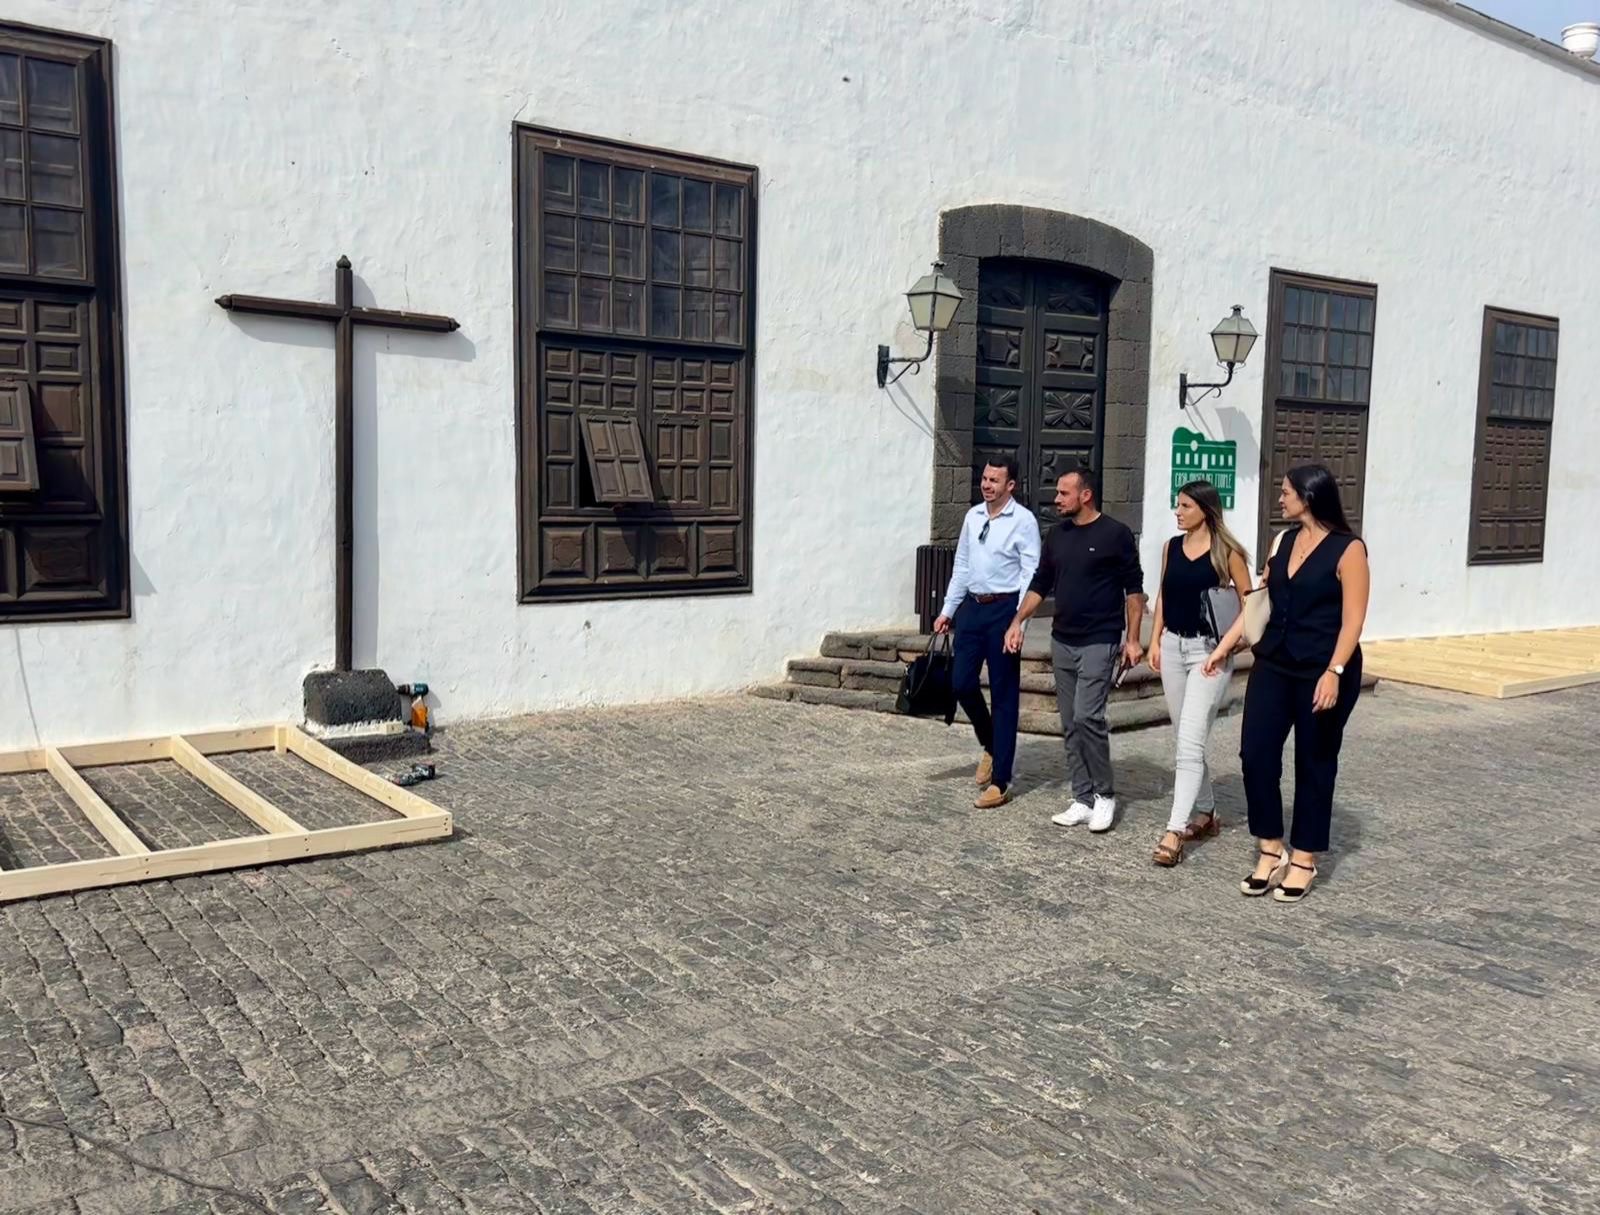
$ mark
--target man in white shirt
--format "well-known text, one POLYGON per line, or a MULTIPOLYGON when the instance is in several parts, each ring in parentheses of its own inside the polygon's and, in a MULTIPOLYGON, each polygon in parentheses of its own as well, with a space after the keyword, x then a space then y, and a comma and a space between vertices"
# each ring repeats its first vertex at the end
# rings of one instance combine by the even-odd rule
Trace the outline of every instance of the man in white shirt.
POLYGON ((1041 559, 1041 534, 1035 515, 1012 498, 1019 469, 1014 456, 995 457, 983 470, 980 484, 983 501, 970 509, 963 522, 952 575, 940 615, 933 625, 937 634, 955 628, 953 682, 958 701, 968 717, 984 752, 975 773, 982 791, 975 803, 976 808, 996 808, 1010 799, 1019 711, 1021 646, 1008 650, 1005 637, 1023 592, 1027 591, 1041 559), (987 662, 993 712, 985 702, 980 685, 980 670, 987 662))

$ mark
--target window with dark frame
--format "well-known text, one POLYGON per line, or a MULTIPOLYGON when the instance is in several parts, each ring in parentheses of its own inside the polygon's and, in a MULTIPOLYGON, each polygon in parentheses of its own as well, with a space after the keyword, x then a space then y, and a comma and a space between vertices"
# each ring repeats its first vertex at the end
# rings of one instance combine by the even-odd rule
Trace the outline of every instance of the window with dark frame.
POLYGON ((128 614, 126 507, 110 44, 102 40, 0 22, 0 620, 85 619, 128 614))
POLYGON ((1548 489, 1559 333, 1557 319, 1517 313, 1491 307, 1485 309, 1480 359, 1479 396, 1476 428, 1469 564, 1535 562, 1542 561, 1548 489))
POLYGON ((756 172, 754 168, 518 126, 519 528, 522 601, 741 591, 750 588, 750 395, 753 349, 756 172))
POLYGON ((1278 505, 1279 487, 1289 468, 1317 461, 1327 466, 1338 481, 1345 510, 1354 529, 1360 530, 1364 505, 1364 482, 1376 310, 1375 286, 1274 270, 1271 274, 1262 458, 1259 552, 1264 555, 1272 535, 1286 525, 1278 505))

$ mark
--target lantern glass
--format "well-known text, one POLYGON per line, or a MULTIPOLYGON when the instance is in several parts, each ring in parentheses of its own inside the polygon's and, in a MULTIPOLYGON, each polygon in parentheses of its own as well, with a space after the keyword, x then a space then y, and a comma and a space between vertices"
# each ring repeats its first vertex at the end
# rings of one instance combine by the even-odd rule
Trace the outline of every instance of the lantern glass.
POLYGON ((914 326, 919 332, 941 333, 949 329, 963 296, 951 278, 944 273, 942 263, 934 263, 933 271, 919 279, 906 294, 914 326))
POLYGON ((1255 327, 1242 314, 1242 306, 1235 305, 1230 316, 1223 319, 1210 333, 1218 361, 1224 364, 1241 364, 1245 362, 1258 337, 1255 327))

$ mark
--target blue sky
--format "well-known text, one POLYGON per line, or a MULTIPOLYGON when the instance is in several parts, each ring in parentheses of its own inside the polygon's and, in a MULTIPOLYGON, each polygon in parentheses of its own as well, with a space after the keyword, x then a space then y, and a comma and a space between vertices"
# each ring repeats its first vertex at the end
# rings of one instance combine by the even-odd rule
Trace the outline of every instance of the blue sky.
POLYGON ((1574 22, 1600 20, 1600 0, 1462 0, 1470 7, 1559 44, 1561 28, 1574 22))

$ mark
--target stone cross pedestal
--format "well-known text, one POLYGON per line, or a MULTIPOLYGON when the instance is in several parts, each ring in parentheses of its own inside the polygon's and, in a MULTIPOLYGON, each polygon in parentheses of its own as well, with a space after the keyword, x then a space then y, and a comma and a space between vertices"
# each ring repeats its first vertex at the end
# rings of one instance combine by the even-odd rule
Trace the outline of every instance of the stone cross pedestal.
POLYGON ((315 671, 304 679, 305 732, 358 764, 426 753, 432 748, 428 735, 408 725, 404 700, 383 670, 315 671))

